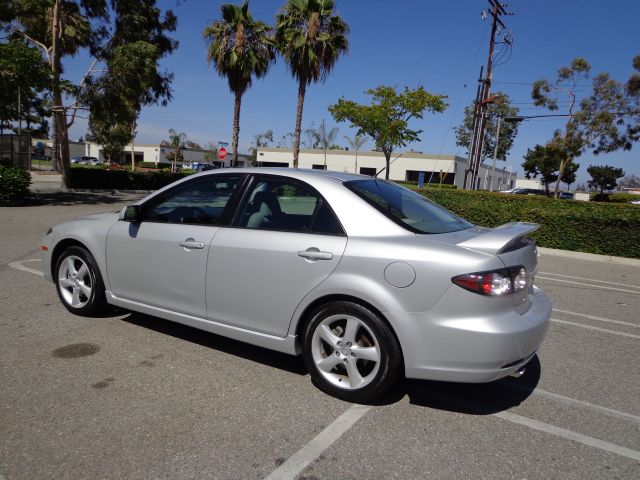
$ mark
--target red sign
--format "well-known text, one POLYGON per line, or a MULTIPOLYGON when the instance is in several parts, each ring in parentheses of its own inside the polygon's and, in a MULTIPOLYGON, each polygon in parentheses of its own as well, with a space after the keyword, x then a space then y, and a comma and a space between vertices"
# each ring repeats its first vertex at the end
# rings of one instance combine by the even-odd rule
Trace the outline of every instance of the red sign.
POLYGON ((227 150, 223 147, 221 147, 218 151, 218 157, 220 160, 224 160, 225 159, 227 154, 227 150))

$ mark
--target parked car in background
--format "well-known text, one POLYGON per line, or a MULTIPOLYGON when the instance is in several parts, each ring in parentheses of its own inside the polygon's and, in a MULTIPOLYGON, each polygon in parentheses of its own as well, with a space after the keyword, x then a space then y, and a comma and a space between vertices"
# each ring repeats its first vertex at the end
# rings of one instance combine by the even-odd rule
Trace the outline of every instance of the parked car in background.
POLYGON ((97 158, 92 156, 80 156, 76 157, 73 157, 70 161, 71 164, 84 165, 93 165, 100 164, 104 163, 97 158))
POLYGON ((325 392, 348 401, 367 401, 389 389, 399 377, 475 383, 488 382, 513 374, 519 375, 541 345, 549 324, 551 304, 544 292, 533 285, 538 263, 536 244, 526 235, 538 229, 536 224, 512 222, 492 229, 475 226, 415 192, 388 181, 348 173, 280 168, 219 169, 195 174, 178 181, 117 212, 94 215, 52 227, 41 242, 44 276, 55 283, 61 303, 73 314, 96 315, 111 304, 289 354, 301 354, 315 384, 325 392))

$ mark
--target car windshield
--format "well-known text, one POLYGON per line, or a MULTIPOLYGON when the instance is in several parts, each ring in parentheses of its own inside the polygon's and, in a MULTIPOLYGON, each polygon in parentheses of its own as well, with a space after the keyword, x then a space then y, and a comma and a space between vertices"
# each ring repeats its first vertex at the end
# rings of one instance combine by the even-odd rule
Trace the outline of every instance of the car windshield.
POLYGON ((347 187, 370 204, 395 222, 415 233, 431 234, 446 233, 463 230, 474 226, 470 223, 436 204, 428 200, 421 195, 408 189, 391 182, 383 180, 372 179, 351 181, 344 183, 347 187))

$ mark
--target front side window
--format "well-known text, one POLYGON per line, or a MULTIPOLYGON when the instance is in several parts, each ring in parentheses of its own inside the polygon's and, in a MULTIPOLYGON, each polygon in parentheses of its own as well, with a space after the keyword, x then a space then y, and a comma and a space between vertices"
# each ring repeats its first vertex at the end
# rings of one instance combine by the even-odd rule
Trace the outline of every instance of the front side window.
POLYGON ((228 176, 208 175, 185 183, 157 199, 153 199, 143 207, 143 221, 192 224, 215 225, 219 223, 221 216, 231 197, 240 184, 241 176, 228 176))
POLYGON ((413 232, 430 234, 447 233, 471 228, 473 225, 420 195, 412 191, 388 181, 373 179, 369 180, 357 180, 344 183, 347 187, 370 204, 395 222, 413 232))
POLYGON ((252 229, 274 230, 285 231, 329 234, 342 235, 343 230, 336 216, 323 198, 311 188, 298 182, 277 178, 279 179, 258 179, 252 184, 246 197, 239 210, 236 225, 252 229))

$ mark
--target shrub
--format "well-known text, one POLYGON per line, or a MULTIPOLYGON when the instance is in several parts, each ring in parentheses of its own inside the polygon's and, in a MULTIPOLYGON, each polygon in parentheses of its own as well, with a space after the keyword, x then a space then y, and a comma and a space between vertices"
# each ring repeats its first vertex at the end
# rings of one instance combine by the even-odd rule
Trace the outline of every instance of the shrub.
POLYGON ((637 200, 640 200, 640 195, 636 194, 628 193, 624 193, 602 194, 596 193, 598 194, 592 194, 591 199, 592 201, 603 202, 622 203, 626 203, 637 200))
POLYGON ((132 171, 124 169, 111 170, 82 168, 72 168, 69 173, 69 188, 88 189, 124 189, 155 190, 163 187, 188 175, 180 173, 172 173, 156 171, 132 171))
MULTIPOLYGON (((473 192, 457 190, 426 189, 418 192, 439 204, 475 224, 490 227, 494 227, 513 221, 526 221, 540 224, 540 229, 531 235, 540 246, 552 248, 635 258, 640 258, 640 209, 632 205, 608 203, 582 202, 534 196, 524 196, 485 192, 473 192)), ((417 191, 417 187, 408 187, 417 191)))
POLYGON ((31 183, 31 177, 29 172, 19 167, 0 165, 0 202, 11 202, 19 200, 25 197, 29 192, 29 187, 31 183))
POLYGON ((140 163, 136 165, 141 168, 147 168, 158 169, 171 168, 171 164, 169 163, 160 163, 156 164, 155 162, 140 162, 140 163))

